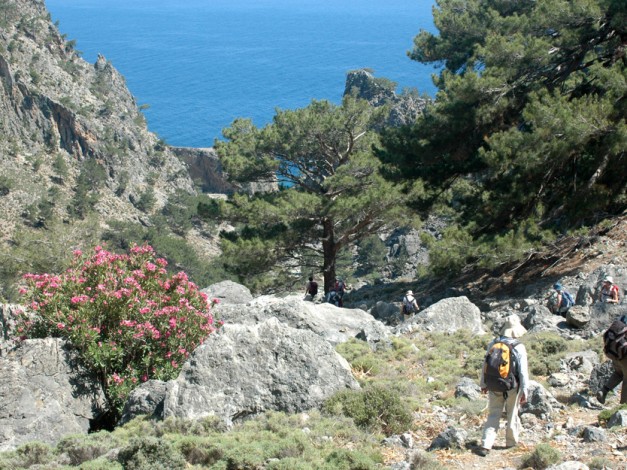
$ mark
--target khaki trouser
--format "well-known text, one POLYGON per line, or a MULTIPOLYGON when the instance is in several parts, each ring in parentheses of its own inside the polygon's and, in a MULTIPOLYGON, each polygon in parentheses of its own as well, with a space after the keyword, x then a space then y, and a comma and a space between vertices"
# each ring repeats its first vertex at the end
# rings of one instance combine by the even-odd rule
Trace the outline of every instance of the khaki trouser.
POLYGON ((518 443, 521 426, 520 419, 518 413, 521 390, 516 391, 512 390, 505 399, 503 393, 495 392, 488 392, 489 398, 488 412, 489 412, 487 420, 484 426, 482 440, 482 447, 486 449, 491 449, 494 445, 499 427, 500 419, 505 406, 507 416, 506 427, 506 447, 515 446, 518 443))
POLYGON ((621 360, 611 359, 614 367, 614 372, 609 378, 607 382, 604 387, 608 390, 613 390, 622 380, 621 398, 619 403, 623 404, 627 403, 627 381, 624 380, 624 377, 627 373, 627 356, 621 360))

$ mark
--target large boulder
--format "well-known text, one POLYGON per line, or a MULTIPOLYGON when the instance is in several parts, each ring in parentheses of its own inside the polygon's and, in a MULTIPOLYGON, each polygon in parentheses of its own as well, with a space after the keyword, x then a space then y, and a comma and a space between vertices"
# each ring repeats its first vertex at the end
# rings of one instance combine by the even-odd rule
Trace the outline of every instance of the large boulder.
POLYGON ((382 301, 377 301, 375 305, 371 308, 369 313, 376 319, 390 325, 395 325, 399 323, 401 319, 400 312, 400 303, 393 303, 382 301))
POLYGON ((90 428, 90 420, 95 419, 103 408, 104 394, 96 378, 79 365, 75 353, 68 348, 63 340, 56 338, 26 340, 0 357, 0 439, 0 451, 11 450, 26 442, 37 441, 54 444, 65 435, 75 433, 87 433, 90 428))
MULTIPOLYGON (((282 323, 274 317, 256 325, 246 325, 226 324, 193 353, 183 367, 177 379, 167 382, 163 408, 163 418, 172 416, 196 419, 211 415, 218 416, 227 424, 264 411, 273 410, 295 413, 319 407, 323 401, 338 391, 346 389, 358 389, 359 385, 352 375, 349 364, 334 350, 330 344, 312 332, 293 328, 282 323)), ((146 399, 146 394, 137 392, 140 402, 154 404, 155 413, 149 411, 145 414, 159 415, 157 399, 146 399)), ((157 395, 161 387, 152 387, 157 395)), ((130 411, 126 419, 134 417, 130 411)))
POLYGON ((334 345, 339 344, 357 336, 372 322, 383 325, 362 309, 339 308, 329 303, 315 303, 303 300, 301 295, 288 295, 281 298, 273 296, 261 296, 244 305, 235 305, 221 304, 215 308, 216 315, 227 324, 238 324, 255 325, 273 317, 294 328, 312 331, 321 336, 334 345))
POLYGON ((229 280, 225 280, 210 286, 202 290, 203 293, 207 294, 210 300, 216 299, 219 303, 234 304, 245 304, 253 300, 253 297, 250 290, 246 287, 242 285, 229 280))
POLYGON ((565 324, 566 322, 562 316, 552 314, 546 306, 538 304, 539 305, 533 305, 527 309, 526 314, 522 321, 523 326, 528 329, 528 333, 534 333, 546 331, 551 331, 559 333, 561 323, 565 324))
POLYGON ((459 297, 447 298, 440 301, 417 313, 395 328, 394 332, 398 334, 409 334, 416 330, 420 330, 451 333, 461 329, 465 329, 477 334, 484 334, 484 331, 479 308, 475 305, 465 296, 459 297))

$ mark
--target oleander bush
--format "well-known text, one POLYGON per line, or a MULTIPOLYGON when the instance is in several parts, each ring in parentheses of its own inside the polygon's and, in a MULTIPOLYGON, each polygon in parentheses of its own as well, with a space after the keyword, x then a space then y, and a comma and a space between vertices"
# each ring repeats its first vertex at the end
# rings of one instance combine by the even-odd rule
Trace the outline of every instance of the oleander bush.
POLYGON ((22 312, 19 316, 16 331, 21 338, 61 337, 67 339, 79 352, 84 363, 97 374, 101 381, 111 409, 119 412, 131 390, 141 383, 150 379, 167 380, 174 378, 190 353, 217 328, 210 311, 210 299, 182 272, 170 276, 166 270, 167 260, 156 257, 153 247, 133 245, 128 254, 116 254, 97 246, 91 256, 76 250, 70 268, 61 275, 43 274, 28 274, 24 276, 25 286, 19 290, 30 312, 22 312))

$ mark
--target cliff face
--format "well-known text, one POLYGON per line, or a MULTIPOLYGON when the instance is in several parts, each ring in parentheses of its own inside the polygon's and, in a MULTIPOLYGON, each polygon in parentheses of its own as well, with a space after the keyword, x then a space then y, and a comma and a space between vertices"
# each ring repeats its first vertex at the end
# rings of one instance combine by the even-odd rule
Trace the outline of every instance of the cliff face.
POLYGON ((93 65, 83 60, 72 42, 60 34, 41 0, 5 0, 0 3, 0 207, 0 217, 5 223, 2 235, 7 236, 25 214, 42 205, 59 217, 66 217, 71 208, 79 184, 87 185, 87 193, 98 191, 98 198, 92 209, 105 218, 129 220, 142 218, 142 213, 158 209, 175 191, 194 192, 186 167, 158 137, 147 130, 144 117, 126 86, 124 79, 103 56, 93 65))

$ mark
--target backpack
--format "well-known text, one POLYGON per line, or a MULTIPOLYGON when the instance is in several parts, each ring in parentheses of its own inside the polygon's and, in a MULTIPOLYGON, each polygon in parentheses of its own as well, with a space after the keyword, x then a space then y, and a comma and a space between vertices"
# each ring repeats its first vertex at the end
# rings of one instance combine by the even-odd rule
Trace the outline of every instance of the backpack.
POLYGON ((309 285, 309 292, 312 297, 316 296, 318 292, 318 285, 316 281, 311 281, 309 285))
POLYGON ((562 290, 562 298, 560 307, 563 308, 568 308, 572 307, 575 303, 574 299, 570 293, 564 290, 563 292, 562 290))
POLYGON ((404 314, 408 315, 414 313, 415 311, 414 303, 409 301, 408 297, 406 295, 403 299, 402 309, 403 313, 404 314))
POLYGON ((518 376, 519 370, 518 359, 514 349, 520 342, 513 340, 506 340, 499 337, 490 348, 486 355, 484 363, 484 380, 486 387, 489 391, 505 393, 518 387, 518 376))
POLYGON ((621 360, 627 356, 627 325, 621 320, 622 318, 613 322, 603 336, 604 342, 604 351, 609 357, 621 360))

